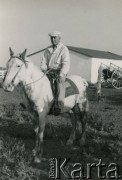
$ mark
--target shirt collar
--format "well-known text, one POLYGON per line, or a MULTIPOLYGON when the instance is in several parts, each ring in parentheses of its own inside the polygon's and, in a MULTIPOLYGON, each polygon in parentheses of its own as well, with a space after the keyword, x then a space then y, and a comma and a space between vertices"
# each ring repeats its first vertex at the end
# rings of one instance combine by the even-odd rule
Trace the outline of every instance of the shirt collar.
POLYGON ((53 52, 54 53, 62 46, 62 42, 61 42, 57 45, 57 49, 56 47, 55 51, 53 51, 53 45, 51 45, 48 49, 50 52, 51 54, 53 52))

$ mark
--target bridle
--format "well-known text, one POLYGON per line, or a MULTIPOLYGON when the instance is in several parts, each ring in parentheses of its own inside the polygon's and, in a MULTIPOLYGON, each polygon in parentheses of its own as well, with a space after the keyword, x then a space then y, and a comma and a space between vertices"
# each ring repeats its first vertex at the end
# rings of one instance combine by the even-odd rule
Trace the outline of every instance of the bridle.
MULTIPOLYGON (((12 85, 13 83, 20 71, 22 67, 25 63, 25 62, 29 62, 27 61, 22 59, 21 57, 17 56, 11 56, 11 58, 16 58, 22 61, 23 63, 15 75, 12 81, 12 85)), ((49 73, 50 70, 51 72, 51 69, 48 70, 38 79, 34 81, 24 85, 25 86, 27 86, 35 83, 42 79, 43 77, 49 73)), ((10 61, 10 60, 9 59, 9 61, 10 61)))

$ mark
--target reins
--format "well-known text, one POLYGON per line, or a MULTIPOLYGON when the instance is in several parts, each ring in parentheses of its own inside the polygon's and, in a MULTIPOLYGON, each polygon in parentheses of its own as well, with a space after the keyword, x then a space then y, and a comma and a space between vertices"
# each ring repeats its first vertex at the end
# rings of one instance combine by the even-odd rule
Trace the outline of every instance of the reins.
MULTIPOLYGON (((47 74, 52 70, 50 69, 48 70, 42 75, 43 76, 38 79, 34 81, 24 85, 25 86, 27 86, 36 82, 40 80, 47 74)), ((14 81, 14 80, 17 76, 21 69, 24 63, 24 60, 21 58, 17 56, 13 56, 13 58, 17 58, 23 62, 23 63, 20 68, 15 75, 12 81, 13 83, 14 81)))
MULTIPOLYGON (((43 75, 43 76, 36 80, 32 82, 25 85, 26 86, 27 86, 34 83, 39 81, 41 79, 47 74, 49 74, 47 73, 51 70, 47 70, 43 75)), ((27 57, 29 57, 44 51, 45 50, 51 46, 49 46, 45 48, 31 54, 27 55, 27 57)))
MULTIPOLYGON (((43 76, 38 79, 34 81, 24 85, 24 86, 28 86, 29 85, 37 82, 42 79, 45 75, 49 73, 52 69, 47 70, 43 75, 41 75, 43 76)), ((39 53, 42 52, 48 48, 52 47, 50 46, 49 46, 45 48, 31 54, 27 55, 27 57, 29 57, 39 53)), ((12 57, 20 59, 24 64, 25 59, 24 61, 21 57, 15 56, 12 57)), ((20 70, 18 71, 13 79, 15 79, 17 75, 21 69, 20 67, 20 70)), ((24 65, 20 66, 22 67, 24 65)))
POLYGON ((40 80, 47 74, 52 70, 50 69, 48 70, 42 75, 43 76, 38 79, 32 82, 25 85, 23 86, 29 86, 27 85, 33 84, 40 80))
MULTIPOLYGON (((48 70, 42 75, 43 76, 38 79, 34 81, 24 85, 25 86, 27 86, 34 83, 39 81, 40 80, 47 74, 52 70, 50 69, 48 70)), ((31 54, 27 55, 27 57, 29 57, 41 52, 42 52, 48 48, 51 46, 49 46, 45 48, 31 54)), ((14 80, 20 71, 23 65, 22 65, 19 70, 15 75, 13 79, 14 80)), ((12 57, 20 59, 24 64, 24 61, 21 57, 15 56, 12 57)))

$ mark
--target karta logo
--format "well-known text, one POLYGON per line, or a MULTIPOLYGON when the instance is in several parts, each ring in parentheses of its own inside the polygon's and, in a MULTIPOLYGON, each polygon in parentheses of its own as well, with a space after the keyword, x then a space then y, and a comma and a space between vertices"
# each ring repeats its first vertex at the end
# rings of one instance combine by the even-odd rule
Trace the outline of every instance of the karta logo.
POLYGON ((60 159, 55 158, 51 158, 49 161, 50 170, 49 173, 49 178, 52 179, 64 179, 62 178, 71 179, 81 179, 79 180, 86 179, 93 179, 96 177, 99 179, 121 179, 122 177, 122 175, 119 174, 119 165, 118 165, 115 163, 111 163, 107 165, 108 164, 103 163, 101 159, 99 159, 98 163, 86 163, 85 165, 81 163, 72 163, 70 158, 63 158, 65 159, 59 158, 60 159))

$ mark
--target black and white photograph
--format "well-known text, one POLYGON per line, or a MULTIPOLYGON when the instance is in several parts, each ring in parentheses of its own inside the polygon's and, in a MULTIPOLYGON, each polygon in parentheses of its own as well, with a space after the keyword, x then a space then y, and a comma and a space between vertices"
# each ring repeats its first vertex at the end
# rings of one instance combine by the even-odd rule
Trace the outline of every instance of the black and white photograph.
POLYGON ((122 0, 20 0, 0 0, 0 180, 49 180, 53 179, 68 180, 81 180, 122 179, 122 0))

